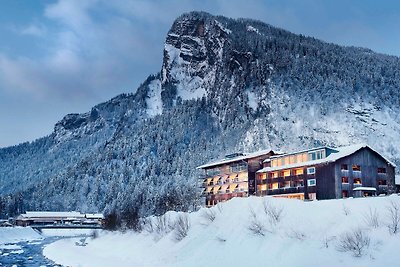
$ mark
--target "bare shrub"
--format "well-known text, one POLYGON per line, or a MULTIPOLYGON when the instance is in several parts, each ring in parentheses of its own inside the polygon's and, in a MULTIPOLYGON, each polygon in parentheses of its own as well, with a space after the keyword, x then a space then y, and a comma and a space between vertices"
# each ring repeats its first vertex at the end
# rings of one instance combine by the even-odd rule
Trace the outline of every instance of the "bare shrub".
POLYGON ((250 223, 248 227, 248 230, 255 235, 264 236, 265 236, 266 229, 264 225, 257 217, 257 215, 253 209, 250 209, 250 223))
POLYGON ((342 210, 345 216, 348 216, 351 212, 349 208, 344 205, 342 206, 342 210))
POLYGON ((266 215, 271 225, 272 225, 276 226, 281 220, 283 216, 283 212, 284 210, 282 206, 277 206, 273 204, 272 204, 270 200, 265 200, 263 203, 264 212, 266 215))
POLYGON ((190 228, 190 220, 188 215, 186 214, 180 214, 175 222, 175 239, 176 241, 180 241, 186 237, 190 228))
POLYGON ((288 237, 292 239, 296 239, 300 241, 304 241, 305 240, 307 236, 301 231, 297 229, 291 229, 290 231, 286 233, 288 237))
POLYGON ((380 224, 379 218, 379 214, 376 208, 373 209, 370 207, 368 212, 364 214, 364 221, 366 225, 372 228, 378 228, 380 224))
POLYGON ((155 222, 153 222, 153 224, 154 232, 159 236, 163 236, 167 234, 173 230, 174 228, 174 224, 170 219, 168 215, 164 214, 164 215, 155 217, 155 222))
POLYGON ((369 248, 371 240, 370 238, 365 232, 358 228, 352 231, 345 233, 341 236, 340 237, 339 242, 337 246, 338 251, 345 252, 350 252, 356 257, 360 257, 364 254, 365 250, 369 248))
POLYGON ((337 238, 334 236, 325 236, 324 238, 323 236, 322 243, 324 248, 329 248, 331 242, 337 238))
POLYGON ((212 223, 216 218, 216 212, 212 209, 205 209, 201 215, 207 222, 212 223))
POLYGON ((142 230, 146 231, 146 232, 151 234, 152 233, 155 231, 155 226, 152 219, 150 218, 145 218, 141 219, 141 226, 142 230))
POLYGON ((397 201, 390 201, 390 203, 387 209, 389 216, 388 214, 389 221, 388 226, 387 224, 390 233, 392 234, 396 234, 399 232, 400 222, 400 203, 397 201))
POLYGON ((91 239, 97 239, 99 236, 99 232, 97 230, 93 230, 90 235, 91 239))

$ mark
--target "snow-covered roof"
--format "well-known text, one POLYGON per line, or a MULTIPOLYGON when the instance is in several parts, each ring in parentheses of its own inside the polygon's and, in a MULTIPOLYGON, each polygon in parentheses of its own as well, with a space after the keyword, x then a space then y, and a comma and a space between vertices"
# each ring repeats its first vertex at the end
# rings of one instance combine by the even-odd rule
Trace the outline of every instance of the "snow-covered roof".
MULTIPOLYGON (((300 154, 305 152, 309 152, 313 151, 327 148, 329 149, 336 150, 336 149, 329 147, 325 146, 321 146, 321 147, 312 148, 310 149, 306 149, 298 151, 287 153, 282 153, 278 155, 271 156, 270 159, 272 159, 286 156, 291 155, 300 154)), ((266 162, 267 162, 267 159, 263 161, 266 162)))
POLYGON ((197 169, 202 169, 220 165, 248 159, 253 158, 267 154, 271 152, 275 152, 271 150, 261 150, 256 152, 250 153, 243 153, 243 155, 231 158, 226 158, 211 162, 197 167, 197 169))
POLYGON ((104 219, 104 215, 100 213, 94 213, 92 214, 87 214, 84 216, 88 219, 104 219))
MULTIPOLYGON (((290 164, 274 167, 267 167, 257 171, 259 173, 264 172, 275 171, 284 169, 301 167, 308 166, 317 165, 327 163, 334 162, 340 159, 348 156, 354 153, 363 148, 368 148, 377 153, 389 164, 395 167, 396 167, 394 163, 385 158, 366 144, 355 144, 357 145, 353 145, 342 147, 334 148, 333 150, 338 152, 334 152, 332 153, 327 157, 322 159, 296 163, 290 164)), ((305 150, 308 151, 312 151, 316 149, 311 149, 309 150, 305 150)))
POLYGON ((354 191, 376 191, 376 188, 372 187, 357 187, 352 190, 354 191))
POLYGON ((79 212, 74 212, 76 211, 70 212, 56 212, 44 211, 46 212, 38 211, 28 211, 24 214, 21 214, 22 217, 27 218, 72 218, 84 218, 84 214, 82 214, 79 212))

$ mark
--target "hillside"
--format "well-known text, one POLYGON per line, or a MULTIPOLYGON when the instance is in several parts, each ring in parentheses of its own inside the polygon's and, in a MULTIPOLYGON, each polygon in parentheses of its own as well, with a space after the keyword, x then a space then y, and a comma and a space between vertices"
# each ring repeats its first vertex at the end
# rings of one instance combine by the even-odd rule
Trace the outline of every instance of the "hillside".
POLYGON ((289 151, 321 145, 339 146, 366 142, 395 163, 400 164, 400 115, 400 58, 378 54, 364 48, 344 47, 288 32, 258 21, 247 19, 236 20, 200 12, 190 12, 177 18, 166 37, 163 61, 160 73, 151 76, 132 94, 122 95, 96 106, 89 113, 68 115, 56 125, 53 133, 36 141, 0 150, 1 215, 11 215, 22 210, 48 209, 59 210, 102 211, 122 217, 141 216, 163 213, 168 210, 189 210, 198 205, 199 193, 196 166, 234 151, 254 151, 268 148, 289 151))
MULTIPOLYGON (((397 252, 400 240, 398 234, 390 234, 387 226, 391 223, 389 209, 391 203, 400 204, 399 196, 384 197, 306 202, 296 200, 254 197, 243 199, 237 198, 213 208, 187 214, 168 212, 165 219, 171 224, 180 216, 188 219, 190 226, 185 237, 177 241, 177 230, 157 231, 148 231, 148 227, 140 233, 128 232, 123 234, 118 232, 102 232, 97 239, 88 238, 86 247, 76 246, 74 239, 61 240, 47 246, 44 250, 45 256, 61 264, 71 266, 176 266, 287 266, 323 266, 327 267, 342 266, 392 266, 399 262, 400 257, 397 252), (343 251, 341 247, 346 233, 351 235, 360 229, 366 246, 360 246, 360 251, 343 251), (276 224, 264 211, 264 203, 268 203, 269 207, 282 212, 276 224), (264 229, 263 234, 256 234, 249 229, 256 222, 264 229), (371 224, 371 218, 377 218, 377 224, 371 224), (210 220, 210 214, 214 214, 214 220, 210 220), (255 220, 252 214, 256 214, 255 220)), ((152 218, 156 225, 159 220, 152 218)))

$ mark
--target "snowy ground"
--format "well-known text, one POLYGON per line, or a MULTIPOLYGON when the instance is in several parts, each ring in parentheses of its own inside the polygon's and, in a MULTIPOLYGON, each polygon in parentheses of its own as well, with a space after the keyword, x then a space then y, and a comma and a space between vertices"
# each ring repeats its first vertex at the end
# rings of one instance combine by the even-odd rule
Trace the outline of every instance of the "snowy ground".
MULTIPOLYGON (((277 266, 281 267, 304 266, 344 267, 349 266, 395 266, 400 260, 398 249, 400 245, 400 234, 390 234, 388 227, 391 221, 388 207, 395 203, 400 206, 400 197, 395 195, 388 197, 383 197, 337 200, 306 202, 296 200, 253 197, 233 200, 211 209, 205 209, 189 214, 190 226, 187 236, 177 242, 177 230, 165 230, 166 227, 154 227, 161 223, 154 218, 153 231, 148 230, 138 233, 101 232, 97 239, 86 238, 87 246, 77 246, 78 239, 63 239, 47 246, 44 250, 45 256, 58 263, 70 266, 205 266, 277 266), (354 233, 356 229, 360 229, 364 236, 370 238, 369 246, 361 250, 362 256, 357 258, 352 251, 342 252, 338 248, 345 233, 354 233), (263 211, 265 201, 275 210, 283 209, 281 218, 278 223, 263 211), (250 230, 250 226, 259 226, 261 234, 256 234, 250 230), (371 222, 372 214, 376 214, 378 219, 375 226, 371 222)), ((181 214, 171 212, 167 214, 170 226, 181 214)), ((400 225, 400 209, 399 211, 399 227, 400 225)))
POLYGON ((28 241, 42 239, 42 236, 31 228, 29 227, 0 227, 0 246, 6 244, 15 243, 23 241, 28 241))

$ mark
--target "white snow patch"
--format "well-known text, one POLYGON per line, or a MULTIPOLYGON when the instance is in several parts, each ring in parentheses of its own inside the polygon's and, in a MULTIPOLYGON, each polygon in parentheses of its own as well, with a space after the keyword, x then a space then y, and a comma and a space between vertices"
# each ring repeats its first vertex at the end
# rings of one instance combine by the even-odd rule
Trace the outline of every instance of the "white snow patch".
POLYGON ((230 34, 232 31, 229 29, 223 26, 222 23, 216 20, 215 21, 216 24, 220 29, 228 34, 230 34))
POLYGON ((259 103, 258 99, 255 93, 248 90, 245 92, 247 92, 248 100, 248 104, 254 111, 257 110, 259 103))
POLYGON ((154 79, 156 80, 151 81, 148 87, 149 88, 148 93, 148 98, 146 98, 147 114, 151 117, 153 117, 162 113, 162 108, 161 87, 161 81, 158 79, 154 79))
POLYGON ((261 35, 258 29, 250 25, 247 26, 247 31, 252 32, 254 32, 260 35, 261 35))
MULTIPOLYGON (((400 240, 397 235, 390 235, 387 226, 387 207, 391 201, 400 202, 400 197, 396 195, 382 197, 306 202, 295 200, 264 197, 236 198, 211 209, 201 209, 200 211, 188 214, 191 226, 187 236, 178 243, 174 238, 174 231, 156 240, 153 234, 128 232, 123 234, 116 232, 101 232, 98 238, 93 240, 88 238, 86 246, 75 246, 76 239, 61 240, 47 246, 44 250, 44 255, 60 264, 70 266, 166 266, 206 266, 210 267, 225 266, 306 266, 343 267, 364 266, 368 267, 383 266, 393 266, 393 263, 400 261, 398 250, 400 240), (358 228, 362 228, 371 239, 370 245, 359 259, 350 253, 338 252, 337 247, 343 234, 358 228), (268 201, 271 205, 283 208, 283 216, 280 222, 275 226, 270 223, 263 209, 263 201, 268 201), (257 218, 267 230, 263 236, 253 234, 249 229, 252 220, 249 211, 253 210, 257 218), (370 209, 377 210, 380 223, 378 228, 369 227, 365 222, 365 217, 370 209), (204 216, 205 212, 215 212, 215 218, 212 222, 204 216)), ((169 212, 170 218, 175 219, 178 213, 169 212)))
POLYGON ((95 229, 42 229, 42 232, 43 236, 50 237, 56 236, 61 237, 67 237, 82 236, 86 236, 91 234, 95 231, 98 231, 95 229))
POLYGON ((42 236, 32 229, 33 228, 27 227, 0 227, 0 244, 4 244, 15 243, 23 241, 35 240, 42 239, 42 236))

